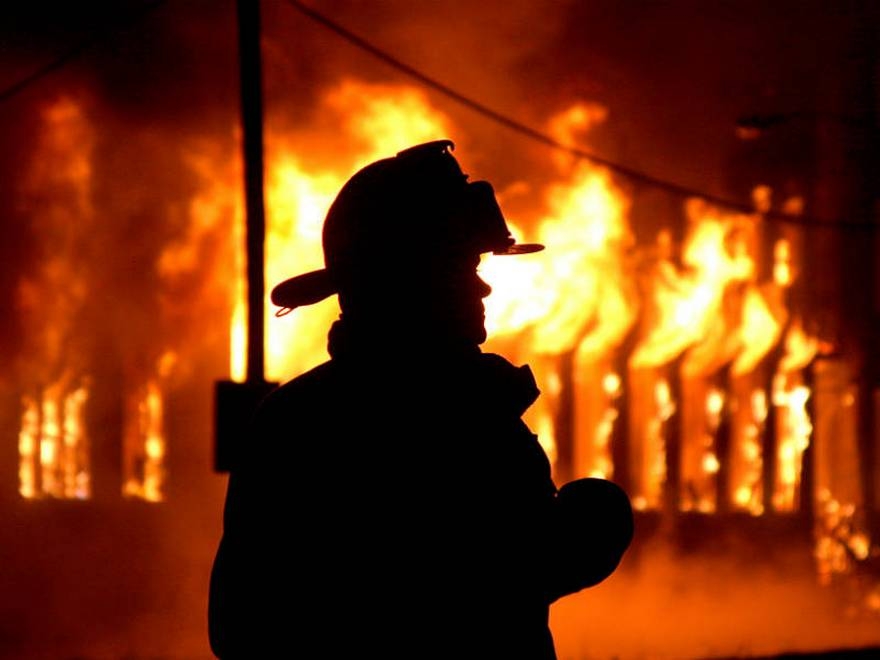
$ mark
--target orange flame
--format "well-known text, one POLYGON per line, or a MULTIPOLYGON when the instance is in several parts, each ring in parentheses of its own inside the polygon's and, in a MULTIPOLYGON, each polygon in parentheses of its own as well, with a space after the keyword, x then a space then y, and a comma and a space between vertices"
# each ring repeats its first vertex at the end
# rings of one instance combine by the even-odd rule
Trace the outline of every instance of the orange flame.
POLYGON ((164 500, 165 465, 166 443, 164 428, 164 400, 160 380, 168 376, 176 360, 176 355, 169 350, 160 359, 156 370, 157 376, 148 380, 145 384, 132 390, 128 397, 124 435, 123 495, 138 498, 151 502, 160 502, 164 500))
POLYGON ((61 98, 45 108, 42 114, 43 128, 35 147, 34 163, 26 178, 25 194, 31 205, 34 225, 50 246, 33 275, 21 281, 18 292, 18 306, 24 327, 28 329, 24 354, 28 360, 26 394, 22 400, 23 413, 19 433, 19 492, 25 497, 87 498, 90 494, 88 447, 84 423, 84 407, 89 395, 87 381, 69 344, 74 334, 74 319, 86 293, 83 275, 68 263, 77 250, 77 241, 83 233, 90 231, 94 213, 91 202, 91 158, 95 135, 82 109, 69 98, 61 98), (43 311, 48 304, 56 312, 47 318, 43 311))
POLYGON ((24 410, 19 435, 19 492, 24 498, 46 497, 85 499, 91 495, 88 447, 84 429, 84 406, 88 398, 88 388, 83 384, 75 388, 70 388, 66 380, 62 379, 41 391, 39 398, 25 397, 22 402, 24 410))
POLYGON ((685 373, 703 372, 715 363, 719 353, 730 349, 717 338, 717 321, 724 321, 723 295, 730 284, 749 280, 754 274, 754 263, 748 254, 739 230, 751 220, 743 216, 724 216, 698 200, 690 200, 685 207, 691 226, 682 251, 682 261, 686 269, 680 273, 669 260, 659 262, 651 294, 656 316, 655 322, 639 343, 630 359, 630 364, 636 368, 662 365, 670 362, 691 346, 702 342, 700 350, 692 351, 684 365, 685 373))
MULTIPOLYGON (((486 327, 491 338, 489 347, 516 337, 518 351, 524 361, 538 360, 544 381, 560 381, 561 355, 573 350, 571 383, 575 390, 574 476, 611 476, 613 472, 610 443, 618 413, 615 402, 620 392, 606 362, 634 322, 638 306, 634 284, 628 272, 626 256, 634 241, 627 219, 629 201, 613 183, 608 172, 590 164, 565 158, 558 160, 564 178, 548 186, 544 194, 546 211, 530 224, 538 226, 535 238, 549 249, 526 259, 514 260, 491 256, 484 259, 481 271, 494 290, 486 302, 486 327)), ((605 108, 578 104, 551 119, 550 131, 565 142, 572 142, 574 135, 605 119, 605 108)), ((557 393, 551 387, 527 419, 531 421, 540 416, 543 427, 555 428, 554 411, 558 408, 557 393)))
MULTIPOLYGON (((689 226, 681 252, 682 269, 674 266, 671 240, 667 231, 658 234, 658 257, 652 265, 648 287, 648 304, 642 319, 641 337, 628 361, 632 370, 657 369, 680 358, 680 375, 683 381, 681 469, 683 507, 707 511, 714 510, 717 496, 756 515, 763 512, 761 475, 763 464, 760 436, 764 431, 767 395, 763 388, 748 385, 755 371, 778 342, 787 319, 782 290, 793 280, 791 243, 780 240, 775 247, 774 281, 758 284, 756 259, 760 216, 722 213, 698 200, 690 200, 686 206, 689 226), (706 379, 729 365, 728 376, 736 397, 724 414, 733 416, 730 456, 718 456, 715 447, 715 436, 720 423, 719 393, 708 390, 706 379), (717 494, 716 474, 729 462, 730 492, 717 494)), ((757 210, 767 210, 771 191, 765 187, 757 187, 754 194, 757 210)), ((657 492, 657 485, 644 486, 649 492, 657 492)))
POLYGON ((812 392, 804 383, 801 370, 811 362, 818 350, 818 340, 805 334, 799 319, 794 319, 785 337, 785 353, 778 366, 772 385, 772 404, 777 407, 777 472, 774 479, 773 506, 778 511, 793 511, 798 509, 800 488, 802 476, 802 457, 809 444, 813 428, 806 406, 812 392))
POLYGON ((514 263, 503 257, 487 257, 481 269, 494 291, 486 301, 486 326, 490 335, 501 336, 529 330, 529 352, 540 354, 558 354, 576 347, 588 354, 601 354, 615 348, 635 319, 636 304, 631 279, 625 272, 624 252, 633 242, 626 218, 629 203, 612 183, 607 172, 581 162, 574 171, 570 181, 549 186, 546 195, 549 213, 539 219, 538 241, 548 246, 547 250, 514 263))

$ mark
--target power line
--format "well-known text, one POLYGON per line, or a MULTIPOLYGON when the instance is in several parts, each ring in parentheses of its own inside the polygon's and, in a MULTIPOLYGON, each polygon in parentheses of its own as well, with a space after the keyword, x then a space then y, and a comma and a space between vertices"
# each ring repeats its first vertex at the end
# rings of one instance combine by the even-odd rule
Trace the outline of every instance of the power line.
MULTIPOLYGON (((752 205, 713 194, 663 179, 610 160, 576 147, 562 143, 548 135, 499 112, 409 65, 298 0, 287 0, 291 6, 347 41, 408 76, 464 106, 528 138, 581 159, 595 163, 638 183, 661 189, 681 197, 699 197, 715 205, 747 214, 756 214, 752 205)), ((771 211, 762 214, 764 218, 796 225, 856 229, 876 229, 878 225, 869 221, 818 218, 771 211)))
POLYGON ((120 18, 119 22, 115 24, 108 24, 99 29, 80 42, 76 44, 53 60, 30 73, 0 92, 0 103, 7 101, 43 77, 63 67, 104 38, 110 33, 134 23, 163 4, 166 0, 156 0, 147 4, 139 10, 128 16, 124 19, 120 18))

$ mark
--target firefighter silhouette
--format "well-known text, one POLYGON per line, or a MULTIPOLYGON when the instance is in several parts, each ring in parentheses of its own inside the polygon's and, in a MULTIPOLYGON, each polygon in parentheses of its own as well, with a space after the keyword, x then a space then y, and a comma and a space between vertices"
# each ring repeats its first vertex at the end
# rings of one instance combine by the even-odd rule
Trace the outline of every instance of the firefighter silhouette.
POLYGON ((209 627, 211 647, 219 657, 552 658, 556 655, 548 623, 549 605, 560 597, 598 583, 615 570, 632 537, 632 513, 627 495, 610 481, 583 478, 556 489, 547 456, 521 416, 540 394, 530 370, 479 349, 486 338, 483 299, 492 292, 477 271, 482 253, 521 255, 544 247, 513 240, 489 182, 468 180, 453 155, 451 141, 438 141, 417 146, 362 168, 344 185, 328 212, 323 230, 324 268, 277 284, 271 298, 281 308, 292 309, 338 295, 341 314, 328 333, 329 361, 277 388, 262 402, 242 443, 239 462, 231 470, 224 515, 224 529, 211 576, 209 627))

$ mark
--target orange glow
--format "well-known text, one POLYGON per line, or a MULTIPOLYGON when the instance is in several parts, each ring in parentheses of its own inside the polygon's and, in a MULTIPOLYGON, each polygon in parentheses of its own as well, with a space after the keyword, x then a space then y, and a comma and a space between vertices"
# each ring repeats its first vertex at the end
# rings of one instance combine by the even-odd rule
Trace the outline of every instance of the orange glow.
POLYGON ((714 453, 710 452, 705 452, 703 459, 703 470, 710 474, 714 474, 718 472, 720 468, 720 464, 717 457, 714 453))
POLYGON ((812 360, 818 351, 818 341, 804 332, 799 321, 794 319, 785 337, 785 353, 778 366, 772 385, 772 404, 777 407, 777 472, 774 479, 773 506, 776 511, 794 511, 799 509, 800 484, 802 477, 802 457, 809 444, 813 428, 806 406, 811 394, 803 379, 802 371, 812 360))
POLYGON ((602 367, 598 365, 575 363, 575 425, 574 433, 576 440, 574 451, 575 475, 609 479, 615 478, 612 452, 612 442, 615 425, 620 415, 618 400, 621 396, 623 383, 619 375, 613 372, 607 372, 599 379, 594 372, 602 367), (601 390, 595 386, 598 379, 601 383, 601 390), (593 415, 593 405, 598 408, 593 415), (578 424, 578 420, 583 420, 583 424, 578 424))
MULTIPOLYGON (((548 133, 560 143, 573 146, 578 143, 578 136, 584 134, 597 125, 601 124, 607 119, 608 113, 607 108, 595 103, 577 103, 566 110, 551 118, 548 124, 548 133)), ((570 167, 574 161, 574 156, 558 150, 554 155, 557 165, 562 168, 570 167)))
MULTIPOLYGON (((84 263, 81 249, 89 242, 100 217, 92 203, 92 168, 95 131, 84 108, 64 97, 44 109, 42 134, 35 147, 34 167, 28 175, 25 196, 34 206, 33 219, 45 244, 45 258, 32 276, 21 281, 18 301, 28 338, 23 354, 28 361, 19 442, 20 493, 25 497, 90 498, 92 485, 89 433, 86 424, 86 410, 92 386, 91 366, 83 362, 82 349, 83 329, 78 325, 91 295, 87 279, 90 264, 84 263), (53 314, 45 314, 46 307, 52 307, 53 314)), ((152 374, 134 376, 135 389, 119 393, 125 406, 121 442, 123 446, 123 493, 154 501, 161 500, 162 462, 166 448, 162 429, 162 399, 159 382, 168 375, 175 361, 174 351, 166 350, 156 363, 152 374)), ((202 215, 194 212, 183 239, 167 245, 154 264, 161 283, 187 272, 200 268, 200 240, 217 226, 217 216, 198 223, 202 215)), ((194 205, 204 204, 203 200, 195 199, 194 205)))
POLYGON ((89 395, 87 387, 83 385, 69 390, 66 382, 62 380, 41 391, 39 398, 25 397, 22 402, 24 410, 19 435, 19 493, 26 498, 46 497, 84 499, 90 496, 90 482, 88 445, 84 428, 84 407, 89 395))
POLYGON ((843 504, 836 500, 827 489, 820 489, 817 495, 818 509, 815 554, 817 562, 820 581, 825 584, 829 584, 834 574, 851 572, 856 562, 865 560, 870 556, 872 547, 868 533, 863 528, 863 524, 859 521, 857 507, 853 504, 843 504))
POLYGON ((772 190, 769 186, 763 185, 757 185, 752 192, 752 200, 755 210, 760 213, 765 213, 771 210, 772 204, 772 190))
POLYGON ((767 393, 762 389, 752 389, 748 396, 748 404, 742 412, 743 426, 740 436, 734 436, 736 440, 731 458, 731 505, 734 509, 747 511, 753 515, 760 515, 764 512, 763 493, 763 449, 761 444, 762 434, 766 432, 765 424, 768 414, 767 393))
POLYGON ((91 493, 88 446, 85 440, 84 408, 89 396, 89 391, 85 386, 81 386, 68 394, 64 399, 63 430, 63 462, 64 496, 68 498, 87 499, 91 493))
POLYGON ((165 499, 163 490, 166 473, 165 466, 166 444, 165 431, 163 383, 170 375, 177 360, 177 355, 172 351, 166 351, 157 361, 154 376, 141 386, 132 389, 127 397, 123 446, 123 496, 143 499, 150 502, 160 502, 165 499))
MULTIPOLYGON (((547 251, 517 259, 487 256, 480 272, 494 290, 486 301, 487 350, 512 351, 515 362, 536 364, 543 397, 527 416, 551 457, 559 455, 557 442, 571 442, 572 476, 614 476, 613 444, 624 391, 645 388, 630 400, 629 441, 639 447, 633 451, 637 503, 647 508, 660 507, 666 480, 667 423, 676 410, 681 411, 681 482, 696 495, 682 507, 713 511, 719 497, 753 513, 762 511, 761 478, 767 387, 744 381, 735 395, 719 375, 727 367, 733 381, 754 374, 779 339, 788 319, 781 291, 793 282, 795 246, 786 238, 773 246, 773 280, 757 282, 757 239, 761 216, 726 213, 696 199, 685 205, 688 227, 681 245, 673 245, 670 231, 660 231, 654 251, 636 246, 629 222, 630 201, 608 172, 585 161, 565 157, 534 197, 540 202, 510 227, 519 239, 546 243, 547 251), (734 410, 746 410, 737 420, 729 455, 719 455, 714 435, 734 410), (571 396, 571 437, 561 438, 556 427, 565 396, 571 396), (729 463, 730 492, 715 493, 718 475, 729 463), (629 355, 616 355, 638 320, 639 326, 629 355)), ((305 135, 268 129, 266 135, 267 289, 291 275, 322 267, 321 230, 326 210, 351 171, 413 144, 456 134, 448 120, 415 87, 368 84, 346 79, 323 95, 318 131, 305 135)), ((230 373, 234 380, 244 380, 247 336, 240 171, 208 148, 186 156, 205 185, 191 203, 186 237, 165 247, 156 265, 163 282, 197 267, 199 237, 228 225, 235 256, 226 275, 231 290, 230 373)), ((132 375, 133 390, 127 394, 125 493, 160 501, 164 471, 163 392, 168 369, 157 364, 151 373, 132 375)), ((59 462, 66 453, 54 429, 64 424, 67 436, 85 435, 72 421, 82 410, 42 399, 26 401, 19 437, 21 492, 34 493, 72 481, 59 462)), ((266 377, 282 382, 326 359, 326 331, 339 312, 333 298, 278 320, 266 295, 266 377)), ((71 132, 87 135, 87 123, 76 106, 66 102, 47 113, 48 126, 65 126, 45 149, 70 162, 52 170, 74 180, 83 215, 89 215, 89 156, 66 157, 71 132)), ((571 144, 608 116, 602 107, 577 103, 549 120, 551 134, 571 144)), ((759 213, 771 207, 771 190, 758 187, 753 196, 759 213)), ((793 344, 779 368, 794 360, 798 335, 792 330, 785 340, 793 344)), ((783 467, 802 440, 779 447, 783 467)), ((803 398, 793 385, 786 400, 795 407, 803 398)), ((792 479, 790 468, 779 469, 786 484, 792 479)))
POLYGON ((742 348, 732 364, 731 370, 734 375, 749 373, 755 368, 761 359, 778 343, 782 328, 780 314, 774 315, 765 299, 757 288, 750 287, 744 295, 741 326, 739 331, 742 348))
POLYGON ((19 493, 26 498, 33 498, 37 496, 37 471, 35 459, 40 436, 39 409, 36 401, 27 397, 22 400, 24 411, 22 418, 18 444, 19 450, 19 493))
POLYGON ((163 486, 165 475, 164 464, 165 450, 163 398, 158 382, 152 379, 130 396, 125 439, 124 474, 123 494, 128 497, 133 497, 152 502, 164 501, 163 486))
POLYGON ((84 422, 85 406, 89 396, 88 381, 73 343, 76 314, 87 294, 84 276, 77 264, 79 241, 93 229, 94 210, 91 202, 92 152, 94 144, 94 132, 82 108, 69 98, 61 98, 42 109, 42 131, 34 147, 33 165, 24 178, 24 197, 31 210, 36 233, 46 241, 43 258, 31 274, 20 281, 16 303, 26 335, 23 357, 27 360, 19 435, 19 492, 24 497, 86 498, 90 496, 89 449, 84 422), (48 306, 54 311, 50 316, 44 313, 48 306))
MULTIPOLYGON (((481 265, 481 273, 494 290, 486 302, 486 325, 490 338, 488 348, 515 338, 519 359, 528 363, 541 357, 545 378, 559 383, 560 356, 574 349, 571 365, 575 401, 572 476, 612 476, 611 439, 619 414, 615 402, 620 393, 620 378, 607 372, 607 362, 634 322, 638 308, 636 288, 625 257, 635 242, 628 224, 629 200, 614 184, 607 172, 586 162, 565 158, 558 159, 559 178, 543 190, 544 210, 528 224, 536 229, 527 236, 515 226, 510 227, 517 237, 545 243, 548 250, 522 259, 487 256, 481 265)), ((578 104, 550 119, 550 131, 562 140, 572 143, 575 135, 604 120, 605 112, 601 107, 578 104)), ((557 410, 558 388, 545 388, 546 408, 557 410)))
POLYGON ((630 377, 636 386, 633 388, 634 399, 630 414, 635 423, 636 452, 638 456, 634 466, 635 486, 633 496, 633 505, 637 510, 658 509, 662 506, 667 473, 666 446, 666 424, 677 410, 677 405, 673 398, 669 382, 664 378, 655 379, 655 374, 648 370, 630 370, 630 377), (640 403, 639 398, 647 394, 646 401, 640 403))
POLYGON ((607 173, 582 162, 574 170, 568 182, 551 185, 545 195, 549 213, 539 218, 536 239, 549 247, 546 251, 518 260, 491 256, 485 257, 481 271, 494 290, 486 300, 486 327, 490 336, 503 336, 530 330, 524 339, 530 352, 541 354, 558 354, 574 347, 588 354, 600 355, 614 348, 634 321, 637 308, 631 277, 627 274, 623 255, 633 240, 626 219, 629 203, 613 185, 607 173))
MULTIPOLYGON (((543 194, 546 212, 532 222, 538 228, 534 238, 549 247, 546 251, 518 260, 490 256, 485 259, 480 271, 493 288, 493 293, 486 301, 486 325, 490 338, 529 331, 521 340, 527 343, 526 353, 556 355, 576 347, 584 355, 602 356, 617 345, 634 320, 637 304, 631 279, 626 270, 623 256, 634 241, 626 219, 630 203, 613 183, 607 172, 588 163, 568 161, 560 166, 563 171, 562 180, 550 185, 543 194)), ((551 130, 570 139, 574 132, 584 130, 605 117, 600 107, 577 105, 550 120, 551 130)), ((516 236, 522 233, 513 225, 512 230, 516 236)))
POLYGON ((743 229, 754 222, 750 217, 723 215, 698 200, 690 200, 686 207, 689 223, 689 230, 682 251, 683 270, 677 269, 669 257, 664 257, 657 263, 650 293, 654 319, 629 359, 632 367, 654 367, 669 363, 689 347, 699 343, 704 345, 689 355, 684 364, 685 373, 697 373, 709 368, 719 356, 717 351, 729 348, 714 341, 710 331, 719 320, 724 321, 723 296, 728 285, 749 280, 753 276, 755 267, 743 241, 743 229))
POLYGON ((793 372, 804 368, 811 362, 818 352, 818 339, 807 335, 803 329, 800 319, 794 319, 786 335, 784 343, 785 353, 779 364, 779 372, 793 372))
MULTIPOLYGON (((767 412, 758 403, 767 399, 766 391, 747 385, 752 375, 779 340, 788 315, 782 298, 782 287, 791 284, 791 245, 781 241, 776 249, 777 281, 761 283, 757 281, 758 230, 761 216, 724 213, 696 199, 685 205, 689 223, 680 254, 682 267, 675 266, 675 253, 669 232, 659 232, 654 260, 649 262, 646 309, 642 315, 640 338, 628 359, 631 369, 659 369, 678 360, 683 392, 681 434, 681 507, 687 510, 714 511, 720 495, 736 508, 745 509, 756 515, 763 513, 761 472, 763 468, 761 437, 767 412), (715 449, 715 437, 724 416, 731 416, 730 456, 718 456, 715 449), (723 370, 729 364, 726 388, 741 381, 735 398, 727 408, 725 391, 710 387, 709 379, 723 370), (716 474, 729 462, 729 492, 717 494, 716 474), (788 278, 781 277, 783 264, 788 278)), ((753 191, 757 211, 767 211, 771 202, 771 190, 760 186, 753 191)))
POLYGON ((781 239, 776 242, 774 249, 774 262, 773 271, 774 281, 781 286, 789 286, 792 282, 793 278, 791 260, 791 247, 789 241, 781 239))

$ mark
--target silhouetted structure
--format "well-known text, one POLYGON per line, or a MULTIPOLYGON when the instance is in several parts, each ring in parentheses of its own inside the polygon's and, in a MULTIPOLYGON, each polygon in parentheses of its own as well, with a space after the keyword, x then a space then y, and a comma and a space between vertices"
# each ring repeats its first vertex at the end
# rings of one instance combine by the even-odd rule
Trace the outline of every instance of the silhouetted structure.
POLYGON ((451 153, 451 141, 423 144, 363 168, 345 184, 326 217, 323 239, 326 268, 285 281, 272 291, 275 304, 292 308, 338 294, 342 313, 329 332, 329 361, 275 390, 260 406, 230 477, 221 542, 212 574, 209 619, 212 649, 221 657, 284 657, 315 648, 321 657, 553 658, 555 654, 548 624, 549 605, 558 598, 601 581, 615 569, 632 536, 632 515, 626 495, 610 482, 586 478, 556 489, 545 452, 520 417, 539 394, 530 370, 478 349, 485 339, 483 298, 491 292, 476 271, 481 253, 518 254, 542 248, 514 243, 488 182, 469 182, 451 153))

